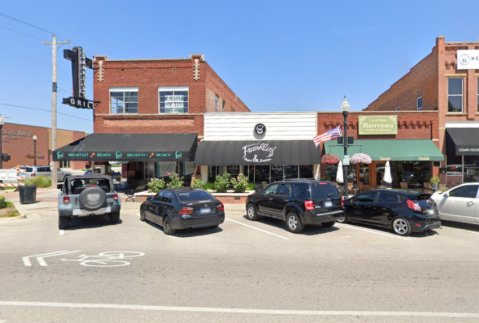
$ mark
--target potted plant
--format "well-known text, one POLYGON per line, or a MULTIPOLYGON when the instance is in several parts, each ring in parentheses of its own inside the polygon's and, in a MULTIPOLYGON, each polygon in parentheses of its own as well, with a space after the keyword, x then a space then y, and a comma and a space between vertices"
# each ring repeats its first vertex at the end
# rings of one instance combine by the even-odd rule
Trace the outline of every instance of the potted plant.
POLYGON ((437 176, 435 176, 431 178, 430 181, 432 185, 432 189, 437 190, 438 188, 438 183, 440 182, 440 178, 437 176))
POLYGON ((333 154, 329 153, 324 155, 323 155, 321 159, 321 163, 324 164, 335 164, 339 163, 339 157, 333 154))

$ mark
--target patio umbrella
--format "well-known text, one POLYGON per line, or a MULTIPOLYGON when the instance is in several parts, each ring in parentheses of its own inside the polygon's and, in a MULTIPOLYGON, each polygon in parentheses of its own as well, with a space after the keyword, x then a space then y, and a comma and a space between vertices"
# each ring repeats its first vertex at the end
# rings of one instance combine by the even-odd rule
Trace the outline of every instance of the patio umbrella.
POLYGON ((336 177, 336 182, 341 183, 345 182, 344 181, 343 174, 343 167, 342 161, 339 161, 336 177))
POLYGON ((392 183, 392 179, 390 165, 389 161, 387 161, 385 167, 385 169, 383 177, 383 182, 388 183, 392 183))

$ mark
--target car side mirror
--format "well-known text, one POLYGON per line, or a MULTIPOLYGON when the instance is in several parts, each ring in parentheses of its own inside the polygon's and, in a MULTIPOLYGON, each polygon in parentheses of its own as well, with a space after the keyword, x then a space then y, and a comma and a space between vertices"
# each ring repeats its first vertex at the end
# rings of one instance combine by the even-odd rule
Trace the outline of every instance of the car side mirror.
POLYGON ((448 193, 444 193, 444 197, 449 197, 449 194, 448 193))

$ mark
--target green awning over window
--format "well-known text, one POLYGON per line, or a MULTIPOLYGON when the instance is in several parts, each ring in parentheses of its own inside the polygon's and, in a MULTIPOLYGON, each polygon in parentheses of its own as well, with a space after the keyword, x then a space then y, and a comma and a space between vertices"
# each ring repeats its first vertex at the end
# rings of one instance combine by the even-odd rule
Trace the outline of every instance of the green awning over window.
MULTIPOLYGON (((351 156, 357 153, 364 153, 370 156, 373 161, 441 161, 445 158, 432 140, 355 140, 353 145, 348 148, 348 155, 351 156)), ((341 158, 344 154, 344 148, 342 145, 338 145, 336 140, 324 142, 325 153, 331 153, 336 155, 341 158)))

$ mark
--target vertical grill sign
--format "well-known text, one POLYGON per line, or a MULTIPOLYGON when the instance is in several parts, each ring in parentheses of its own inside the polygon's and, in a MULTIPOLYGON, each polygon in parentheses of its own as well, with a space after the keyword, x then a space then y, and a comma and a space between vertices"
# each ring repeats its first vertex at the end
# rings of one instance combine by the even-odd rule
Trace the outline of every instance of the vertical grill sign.
POLYGON ((68 98, 63 98, 63 103, 77 108, 94 109, 93 102, 86 98, 86 68, 92 68, 93 64, 92 60, 86 57, 84 49, 81 47, 73 47, 72 50, 64 49, 64 58, 70 60, 72 65, 73 91, 73 96, 68 98))

